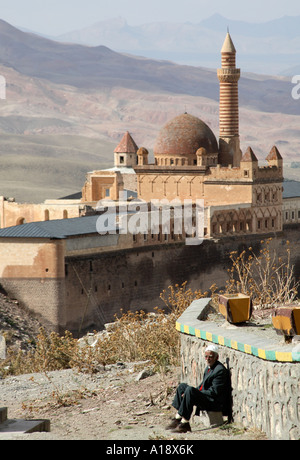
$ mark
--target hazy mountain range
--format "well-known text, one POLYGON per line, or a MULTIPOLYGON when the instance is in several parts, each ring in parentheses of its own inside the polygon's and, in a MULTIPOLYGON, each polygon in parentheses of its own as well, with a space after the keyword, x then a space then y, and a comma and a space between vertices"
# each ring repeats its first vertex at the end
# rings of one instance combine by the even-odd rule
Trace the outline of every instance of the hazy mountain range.
MULTIPOLYGON (((210 126, 218 138, 219 103, 219 84, 215 70, 178 64, 122 54, 101 45, 95 47, 72 43, 63 43, 20 30, 0 20, 0 74, 6 78, 6 100, 0 100, 0 153, 1 157, 0 180, 0 194, 12 196, 21 201, 36 201, 68 195, 81 189, 87 171, 112 166, 113 162, 113 150, 127 129, 131 133, 137 144, 151 150, 159 131, 168 120, 185 111, 201 118, 210 126)), ((300 101, 295 101, 291 95, 292 86, 290 78, 243 74, 240 83, 240 131, 243 151, 250 145, 261 160, 265 158, 275 143, 287 161, 298 159, 300 143, 300 101)), ((224 39, 224 33, 220 33, 220 39, 214 53, 220 61, 219 51, 224 39)))
POLYGON ((67 33, 56 38, 57 40, 78 43, 95 46, 104 45, 116 51, 142 55, 150 58, 170 60, 183 64, 216 68, 219 64, 218 52, 221 47, 228 27, 233 37, 238 53, 238 61, 244 70, 258 73, 271 74, 292 75, 300 73, 300 16, 292 17, 287 16, 264 23, 249 23, 242 21, 231 20, 220 15, 216 14, 211 17, 198 23, 175 23, 160 22, 135 26, 130 26, 124 18, 116 18, 106 21, 96 23, 88 27, 67 33))
MULTIPOLYGON (((45 79, 57 84, 65 84, 84 89, 98 89, 119 87, 150 92, 168 92, 172 94, 183 94, 208 98, 218 102, 219 96, 219 84, 215 69, 211 70, 201 67, 185 66, 166 61, 158 61, 153 59, 141 58, 118 53, 104 46, 91 47, 82 45, 61 43, 41 37, 37 35, 23 32, 0 20, 0 62, 4 65, 12 68, 24 75, 45 79)), ((244 74, 240 82, 240 100, 242 106, 268 112, 280 112, 290 114, 300 114, 300 103, 293 100, 291 96, 292 84, 289 78, 263 77, 244 74)), ((215 50, 215 55, 220 57, 217 51, 224 40, 224 36, 215 50)))

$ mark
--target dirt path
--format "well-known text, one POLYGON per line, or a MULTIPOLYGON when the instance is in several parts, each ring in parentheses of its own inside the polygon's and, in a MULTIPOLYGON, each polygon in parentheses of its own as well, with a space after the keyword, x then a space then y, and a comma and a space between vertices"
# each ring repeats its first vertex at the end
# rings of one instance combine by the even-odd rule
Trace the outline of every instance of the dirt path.
MULTIPOLYGON (((175 389, 179 381, 179 369, 172 369, 166 375, 155 374, 143 379, 138 378, 143 370, 147 369, 147 363, 120 364, 109 366, 92 376, 68 370, 11 377, 0 379, 0 407, 8 407, 8 419, 49 419, 51 423, 51 432, 26 435, 15 435, 14 439, 47 440, 129 440, 212 440, 236 440, 265 439, 264 435, 255 431, 247 431, 231 425, 226 429, 207 429, 196 422, 197 418, 192 422, 192 433, 185 435, 175 435, 165 430, 170 418, 175 414, 171 404, 175 389)), ((31 339, 37 335, 40 324, 20 307, 17 302, 10 299, 0 292, 0 330, 5 336, 8 345, 15 350, 30 348, 31 339)))
POLYGON ((15 435, 12 439, 49 440, 192 440, 236 440, 265 439, 264 435, 258 432, 246 430, 233 426, 214 429, 208 429, 192 420, 192 433, 181 435, 175 435, 164 429, 174 412, 171 403, 178 380, 178 369, 173 369, 165 375, 155 374, 139 380, 141 367, 133 364, 111 366, 92 377, 69 370, 58 371, 47 374, 36 374, 11 377, 0 381, 1 406, 8 407, 9 418, 51 419, 51 433, 36 433, 25 435, 15 435))

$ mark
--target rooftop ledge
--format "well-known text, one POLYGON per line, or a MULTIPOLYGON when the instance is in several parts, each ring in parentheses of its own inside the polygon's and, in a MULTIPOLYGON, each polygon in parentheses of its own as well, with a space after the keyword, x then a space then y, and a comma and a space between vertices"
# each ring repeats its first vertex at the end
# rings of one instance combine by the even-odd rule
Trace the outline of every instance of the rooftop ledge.
POLYGON ((176 329, 181 333, 192 336, 251 355, 267 361, 286 362, 300 362, 300 345, 290 344, 280 344, 268 337, 264 338, 260 335, 256 335, 255 332, 251 333, 245 331, 242 326, 236 325, 233 329, 228 329, 210 321, 203 320, 211 300, 211 298, 204 298, 195 301, 191 304, 176 322, 176 329))

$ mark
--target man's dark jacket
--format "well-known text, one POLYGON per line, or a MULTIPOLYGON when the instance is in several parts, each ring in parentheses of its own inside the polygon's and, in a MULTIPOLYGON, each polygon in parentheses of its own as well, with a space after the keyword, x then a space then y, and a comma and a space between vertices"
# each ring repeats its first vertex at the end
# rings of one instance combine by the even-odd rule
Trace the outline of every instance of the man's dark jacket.
MULTIPOLYGON (((217 360, 211 368, 207 367, 204 372, 203 380, 198 388, 202 386, 201 393, 211 402, 213 411, 222 411, 226 416, 228 411, 228 405, 230 404, 231 390, 230 377, 228 371, 223 364, 218 361, 217 360)), ((199 408, 198 414, 200 410, 199 408)))

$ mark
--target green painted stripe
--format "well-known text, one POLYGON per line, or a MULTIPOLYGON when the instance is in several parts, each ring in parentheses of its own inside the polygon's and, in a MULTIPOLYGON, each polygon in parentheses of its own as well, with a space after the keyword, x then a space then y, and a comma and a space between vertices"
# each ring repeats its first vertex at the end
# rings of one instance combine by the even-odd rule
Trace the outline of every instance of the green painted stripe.
POLYGON ((212 343, 219 344, 219 336, 213 334, 212 340, 214 342, 212 343))
POLYGON ((256 347, 251 347, 251 351, 254 356, 258 357, 258 348, 256 347))
POLYGON ((206 332, 204 331, 200 331, 201 335, 201 338, 205 340, 207 340, 206 337, 206 332))
POLYGON ((282 352, 271 350, 266 350, 253 346, 239 342, 233 340, 222 336, 219 336, 210 332, 197 329, 177 322, 176 325, 176 329, 182 333, 197 337, 203 340, 209 341, 225 347, 234 349, 262 359, 270 361, 287 362, 300 362, 300 352, 282 352))
POLYGON ((265 350, 266 355, 266 359, 270 361, 274 361, 278 360, 276 358, 276 353, 275 351, 271 351, 265 350))
POLYGON ((245 347, 243 343, 239 343, 238 341, 237 347, 239 351, 245 352, 245 347))
POLYGON ((292 361, 299 362, 300 362, 300 352, 292 352, 292 361))
POLYGON ((195 328, 190 327, 189 330, 189 334, 193 336, 196 336, 195 329, 195 328))
POLYGON ((227 338, 225 338, 224 341, 224 345, 227 347, 231 348, 231 340, 227 338))

